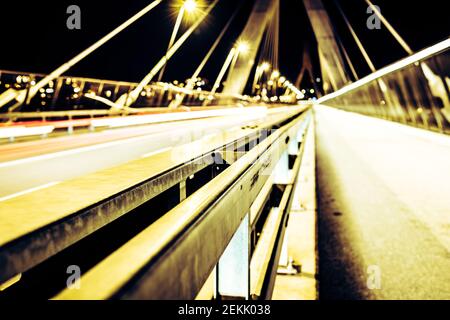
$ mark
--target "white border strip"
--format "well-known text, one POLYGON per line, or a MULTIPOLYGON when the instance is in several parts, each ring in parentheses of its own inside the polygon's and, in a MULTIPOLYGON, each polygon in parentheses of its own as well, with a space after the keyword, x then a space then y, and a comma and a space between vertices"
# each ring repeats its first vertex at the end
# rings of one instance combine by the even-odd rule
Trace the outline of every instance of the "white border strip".
POLYGON ((52 182, 42 185, 25 190, 19 192, 6 196, 0 198, 0 202, 8 200, 23 195, 39 190, 47 188, 55 185, 61 183, 58 181, 56 182, 52 182))

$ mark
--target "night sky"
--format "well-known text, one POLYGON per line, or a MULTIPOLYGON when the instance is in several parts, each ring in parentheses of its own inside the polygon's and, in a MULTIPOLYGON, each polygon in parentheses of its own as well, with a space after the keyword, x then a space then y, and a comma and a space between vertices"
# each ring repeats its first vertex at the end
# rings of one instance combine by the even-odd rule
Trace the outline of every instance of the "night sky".
MULTIPOLYGON (((102 0, 42 0, 38 1, 9 1, 7 6, 4 0, 0 6, 0 28, 1 32, 0 69, 39 73, 48 73, 111 30, 148 4, 149 0, 110 1, 102 0), (66 26, 66 8, 72 4, 80 5, 82 12, 82 30, 68 30, 66 26)), ((173 12, 173 0, 167 0, 158 7, 68 72, 68 75, 116 80, 139 81, 164 54, 176 16, 173 12)), ((191 75, 234 11, 240 6, 239 12, 221 44, 213 55, 202 76, 214 79, 233 44, 244 26, 254 0, 221 0, 209 18, 187 42, 183 49, 176 54, 169 63, 163 80, 186 79, 191 75)), ((429 0, 420 6, 409 0, 377 0, 373 2, 380 6, 383 13, 415 51, 444 39, 450 35, 450 25, 445 0, 429 0)), ((315 43, 301 0, 281 0, 280 53, 280 71, 294 82, 301 67, 303 46, 315 43)), ((386 29, 369 31, 366 27, 367 6, 363 0, 339 0, 348 17, 377 66, 382 67, 406 55, 386 29)), ((344 25, 332 0, 324 0, 330 16, 360 75, 366 75, 369 71, 344 25)))

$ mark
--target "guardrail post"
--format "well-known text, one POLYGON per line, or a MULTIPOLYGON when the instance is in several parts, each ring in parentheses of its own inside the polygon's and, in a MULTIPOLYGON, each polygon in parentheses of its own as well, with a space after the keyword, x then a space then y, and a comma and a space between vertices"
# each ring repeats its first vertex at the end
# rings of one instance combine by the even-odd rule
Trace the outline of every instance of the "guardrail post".
MULTIPOLYGON (((289 183, 290 176, 289 163, 289 147, 281 156, 275 168, 274 177, 274 184, 285 185, 289 183)), ((287 250, 287 233, 283 240, 281 255, 280 253, 279 266, 286 267, 289 263, 289 256, 287 250)))
POLYGON ((73 127, 72 120, 72 116, 69 116, 69 124, 67 130, 69 135, 73 134, 73 127))
POLYGON ((296 156, 298 154, 300 147, 300 141, 297 136, 294 140, 293 138, 289 143, 288 148, 288 154, 292 156, 296 156))
MULTIPOLYGON (((291 183, 291 178, 292 173, 289 167, 289 156, 297 156, 299 152, 301 144, 303 140, 306 127, 308 127, 302 123, 296 136, 288 142, 288 148, 282 155, 279 161, 276 166, 275 171, 275 176, 274 183, 284 185, 291 183)), ((292 264, 289 257, 288 246, 288 233, 287 229, 286 229, 283 241, 281 255, 280 253, 279 265, 281 268, 280 273, 284 273, 288 270, 294 269, 288 267, 292 264)))
POLYGON ((250 296, 250 236, 249 221, 250 215, 247 213, 219 261, 219 262, 216 268, 216 291, 215 295, 216 299, 243 299, 248 300, 250 296))
POLYGON ((93 125, 92 120, 94 120, 94 115, 90 115, 90 119, 89 130, 90 132, 94 132, 95 131, 95 127, 93 125))
POLYGON ((289 150, 285 150, 287 151, 284 151, 279 160, 275 168, 274 175, 274 184, 279 184, 284 185, 289 183, 289 150))
POLYGON ((186 190, 186 180, 182 180, 181 182, 180 180, 179 186, 179 190, 180 194, 179 198, 180 202, 185 200, 187 195, 186 190))

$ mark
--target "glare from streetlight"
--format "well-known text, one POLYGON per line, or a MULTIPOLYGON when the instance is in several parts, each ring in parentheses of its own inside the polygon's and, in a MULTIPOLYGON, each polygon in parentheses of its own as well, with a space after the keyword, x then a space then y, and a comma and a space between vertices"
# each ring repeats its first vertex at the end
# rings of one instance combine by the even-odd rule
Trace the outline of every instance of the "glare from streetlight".
MULTIPOLYGON (((186 0, 180 8, 172 33, 167 49, 166 53, 166 55, 168 50, 172 47, 177 37, 177 35, 184 17, 189 15, 193 15, 193 14, 197 8, 197 2, 194 0, 186 0)), ((158 78, 158 82, 161 82, 166 68, 166 67, 167 62, 162 68, 160 71, 158 78)))
POLYGON ((244 41, 239 41, 236 47, 238 51, 240 54, 244 54, 248 53, 248 52, 250 48, 248 42, 244 41))
POLYGON ((261 70, 264 71, 268 71, 271 67, 270 63, 266 62, 263 62, 261 65, 261 70))
POLYGON ((186 0, 183 5, 184 9, 189 13, 191 13, 196 10, 197 6, 197 4, 195 0, 186 0))

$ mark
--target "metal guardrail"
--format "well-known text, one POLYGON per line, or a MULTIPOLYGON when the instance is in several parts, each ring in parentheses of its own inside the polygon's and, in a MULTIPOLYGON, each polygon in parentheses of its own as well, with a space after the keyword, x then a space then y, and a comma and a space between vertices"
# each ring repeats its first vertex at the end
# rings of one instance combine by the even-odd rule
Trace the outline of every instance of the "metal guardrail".
POLYGON ((317 102, 345 110, 382 118, 414 126, 444 133, 450 133, 450 38, 379 70, 370 75, 318 100, 317 102))
MULTIPOLYGON (((194 299, 215 266, 218 266, 218 289, 216 297, 229 296, 249 298, 268 297, 263 291, 270 291, 263 276, 257 275, 259 285, 253 290, 250 284, 250 256, 242 257, 242 251, 230 249, 236 244, 236 232, 251 215, 249 211, 266 184, 272 178, 274 183, 289 172, 294 174, 298 168, 302 150, 299 146, 309 118, 306 112, 299 113, 298 109, 289 114, 281 116, 257 128, 240 128, 221 136, 180 147, 176 162, 169 151, 119 167, 61 184, 46 190, 45 195, 38 192, 24 196, 19 199, 6 201, 0 204, 1 212, 16 213, 20 221, 10 218, 8 230, 3 230, 0 239, 0 284, 18 274, 31 272, 61 252, 67 252, 75 244, 81 243, 94 234, 102 232, 102 228, 144 206, 153 199, 164 193, 176 191, 177 205, 96 263, 81 279, 82 285, 80 290, 63 292, 55 298, 109 298, 194 299), (233 268, 224 268, 231 260, 244 258, 248 278, 232 292, 226 288, 227 279, 233 272, 233 268), (214 174, 214 178, 198 190, 189 180, 207 170, 222 168, 214 174), (49 206, 30 213, 30 205, 49 201, 53 195, 60 198, 49 206), (289 154, 297 158, 293 170, 288 170, 289 154), (84 189, 95 181, 97 194, 84 189), (67 201, 70 194, 78 194, 78 200, 67 201), (233 252, 228 258, 224 257, 225 250, 233 252), (191 153, 186 154, 186 150, 195 150, 195 156, 191 153), (145 178, 138 178, 146 168, 145 178), (117 183, 109 184, 115 175, 117 183)), ((265 232, 270 240, 258 240, 247 252, 258 252, 265 242, 271 248, 278 248, 289 206, 289 195, 295 179, 284 180, 285 194, 277 212, 281 212, 276 224, 267 222, 271 227, 265 232)), ((259 254, 254 263, 266 274, 270 274, 267 260, 276 261, 276 257, 259 254)), ((252 223, 248 223, 242 235, 247 239, 256 233, 255 214, 252 223)), ((269 198, 265 195, 259 205, 267 205, 269 198)), ((260 213, 257 220, 265 219, 274 220, 260 213)))

